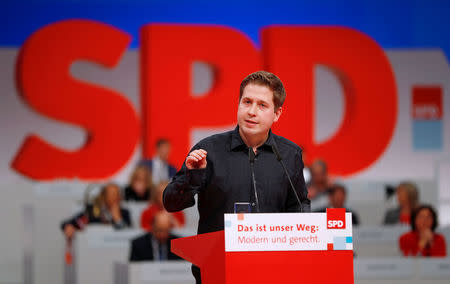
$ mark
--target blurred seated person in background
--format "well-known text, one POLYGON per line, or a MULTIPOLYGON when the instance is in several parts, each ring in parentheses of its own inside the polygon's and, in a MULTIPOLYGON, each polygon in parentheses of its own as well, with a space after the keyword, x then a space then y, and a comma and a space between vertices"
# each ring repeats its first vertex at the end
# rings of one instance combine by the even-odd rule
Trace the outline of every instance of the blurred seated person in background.
POLYGON ((155 185, 160 183, 161 181, 168 180, 174 176, 177 172, 176 168, 169 164, 168 158, 169 160, 170 150, 171 146, 169 140, 165 139, 166 138, 162 138, 157 141, 156 146, 156 154, 152 160, 143 160, 141 164, 147 166, 150 170, 152 174, 152 180, 155 185))
POLYGON ((307 185, 308 193, 308 197, 311 201, 311 209, 314 211, 327 205, 327 192, 329 188, 330 188, 332 184, 330 179, 328 175, 328 171, 327 164, 322 160, 315 160, 312 164, 310 168, 310 181, 307 185))
POLYGON ((384 225, 403 224, 410 224, 411 214, 417 206, 419 202, 419 195, 417 186, 411 182, 401 182, 397 187, 396 193, 398 204, 399 206, 386 212, 384 220, 384 225))
POLYGON ((331 185, 330 179, 328 173, 327 164, 322 160, 315 160, 312 164, 310 168, 311 180, 308 186, 308 199, 314 199, 320 195, 325 194, 331 185))
MULTIPOLYGON (((141 228, 149 232, 152 230, 152 224, 151 220, 155 217, 154 216, 160 212, 167 212, 163 205, 163 192, 167 185, 168 185, 169 181, 165 180, 167 181, 162 181, 153 189, 152 198, 148 208, 142 212, 141 219, 141 228)), ((185 217, 182 211, 170 213, 173 217, 174 227, 183 227, 185 224, 185 217)))
POLYGON ((402 235, 399 240, 400 249, 404 256, 416 256, 439 257, 446 257, 446 244, 444 236, 435 232, 435 230, 438 225, 438 220, 436 212, 430 205, 423 205, 414 210, 411 216, 411 231, 402 235))
POLYGON ((148 201, 150 198, 152 185, 152 181, 151 174, 148 168, 144 165, 140 165, 136 167, 131 176, 129 184, 124 191, 124 199, 127 201, 148 201))
POLYGON ((328 194, 329 204, 327 207, 323 208, 317 210, 316 212, 326 212, 326 208, 345 208, 346 212, 351 212, 352 214, 352 224, 355 225, 359 225, 359 219, 358 214, 350 209, 345 207, 347 193, 346 189, 343 185, 337 184, 333 186, 328 190, 328 194))
POLYGON ((173 226, 173 216, 166 212, 158 212, 152 220, 151 232, 145 234, 133 240, 132 239, 129 261, 153 261, 176 260, 181 260, 181 258, 171 252, 171 240, 177 238, 177 236, 171 234, 170 231, 173 226))
POLYGON ((81 230, 88 224, 96 223, 99 224, 111 224, 114 228, 119 229, 131 226, 131 221, 129 211, 120 207, 121 198, 120 189, 116 184, 110 183, 102 188, 98 196, 94 199, 93 204, 89 204, 85 209, 85 211, 77 214, 72 218, 63 222, 61 227, 65 235, 68 239, 72 238, 76 230, 81 230))

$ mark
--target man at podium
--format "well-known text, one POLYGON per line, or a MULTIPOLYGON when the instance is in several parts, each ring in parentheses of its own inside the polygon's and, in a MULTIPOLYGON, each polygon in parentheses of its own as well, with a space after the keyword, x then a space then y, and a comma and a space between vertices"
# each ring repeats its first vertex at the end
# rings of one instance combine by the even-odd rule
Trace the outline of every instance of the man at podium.
MULTIPOLYGON (((237 115, 237 125, 234 130, 208 137, 202 140, 192 148, 181 169, 176 174, 164 191, 163 200, 165 208, 170 212, 180 211, 195 204, 194 196, 198 193, 198 208, 200 217, 198 227, 198 234, 222 230, 224 229, 224 213, 232 213, 239 211, 264 213, 287 212, 310 212, 310 202, 307 198, 307 191, 303 175, 302 151, 300 147, 285 138, 275 135, 271 130, 272 124, 278 121, 282 113, 282 106, 286 97, 285 89, 280 79, 274 74, 264 71, 259 71, 249 75, 241 82, 237 115)), ((199 268, 192 267, 197 283, 201 283, 199 268)))

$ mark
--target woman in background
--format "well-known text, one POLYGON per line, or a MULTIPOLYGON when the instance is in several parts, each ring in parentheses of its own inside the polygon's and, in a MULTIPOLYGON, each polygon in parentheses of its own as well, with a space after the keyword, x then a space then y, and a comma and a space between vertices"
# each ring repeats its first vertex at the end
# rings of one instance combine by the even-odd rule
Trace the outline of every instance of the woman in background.
POLYGON ((411 217, 411 231, 402 235, 399 240, 400 248, 404 256, 415 256, 438 257, 446 257, 446 244, 445 239, 442 234, 435 233, 435 230, 438 225, 437 215, 435 211, 431 206, 424 205, 417 208, 413 213, 411 217))
POLYGON ((151 189, 153 185, 150 171, 145 165, 140 165, 136 167, 131 176, 129 184, 124 191, 124 199, 127 201, 145 201, 147 202, 150 198, 151 193, 151 189))
POLYGON ((401 182, 397 187, 396 193, 399 206, 397 208, 389 210, 385 215, 384 222, 382 222, 386 225, 403 224, 410 224, 411 214, 417 206, 419 202, 419 195, 417 186, 411 182, 401 182))
POLYGON ((88 224, 94 223, 103 224, 110 224, 115 228, 119 229, 131 226, 131 221, 129 211, 120 207, 121 198, 119 186, 113 183, 109 183, 102 188, 100 193, 94 200, 93 204, 87 205, 84 212, 78 213, 72 218, 65 221, 61 224, 61 228, 68 239, 71 239, 74 235, 75 231, 83 229, 88 224))

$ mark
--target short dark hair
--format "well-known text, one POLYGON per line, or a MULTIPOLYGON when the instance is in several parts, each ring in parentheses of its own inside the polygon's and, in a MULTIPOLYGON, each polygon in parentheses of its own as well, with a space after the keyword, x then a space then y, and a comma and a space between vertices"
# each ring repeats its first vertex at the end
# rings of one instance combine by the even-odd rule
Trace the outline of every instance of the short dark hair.
POLYGON ((346 195, 347 193, 347 191, 344 185, 340 184, 335 184, 328 189, 328 194, 331 195, 335 193, 335 192, 340 190, 341 191, 346 195))
POLYGON ((323 160, 319 159, 315 159, 311 166, 311 167, 318 166, 322 167, 322 168, 325 172, 326 173, 328 172, 328 168, 327 163, 323 160))
POLYGON ((434 232, 438 225, 438 219, 437 214, 434 208, 430 205, 422 205, 418 207, 412 212, 411 217, 410 223, 412 231, 414 231, 416 230, 416 226, 415 221, 417 217, 421 210, 426 210, 426 209, 430 211, 432 215, 433 221, 431 229, 434 232))
POLYGON ((239 100, 241 100, 245 87, 249 84, 254 84, 268 87, 273 93, 273 101, 275 106, 275 110, 282 106, 285 100, 286 96, 286 92, 284 88, 283 84, 279 78, 275 74, 265 71, 259 71, 252 73, 245 77, 241 83, 240 88, 239 100))
POLYGON ((162 138, 158 139, 156 143, 156 147, 159 148, 161 145, 166 144, 170 144, 170 141, 166 138, 162 138))

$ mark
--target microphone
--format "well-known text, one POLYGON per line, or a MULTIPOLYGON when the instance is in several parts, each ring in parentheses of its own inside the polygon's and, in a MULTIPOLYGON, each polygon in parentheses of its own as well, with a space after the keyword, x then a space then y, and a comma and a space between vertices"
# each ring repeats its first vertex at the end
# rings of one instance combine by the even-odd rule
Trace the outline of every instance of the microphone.
MULTIPOLYGON (((303 212, 302 205, 302 204, 296 191, 289 174, 286 167, 278 150, 275 144, 272 144, 272 149, 277 159, 281 164, 287 177, 290 184, 290 186, 295 196, 300 207, 300 212, 303 212)), ((303 174, 302 172, 301 174, 303 174)))
POLYGON ((258 196, 256 187, 256 183, 254 169, 255 154, 252 148, 253 147, 249 147, 249 152, 248 152, 252 178, 252 182, 254 191, 257 214, 258 213, 260 212, 258 196))

